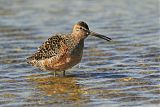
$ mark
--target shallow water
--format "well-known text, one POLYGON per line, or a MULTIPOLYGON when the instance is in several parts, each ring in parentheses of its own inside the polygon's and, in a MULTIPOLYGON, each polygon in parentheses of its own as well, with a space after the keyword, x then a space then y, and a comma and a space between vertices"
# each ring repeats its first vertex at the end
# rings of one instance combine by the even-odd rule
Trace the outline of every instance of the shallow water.
POLYGON ((158 0, 101 0, 100 2, 96 0, 75 0, 66 1, 68 0, 33 0, 1 0, 0 3, 0 106, 5 107, 15 107, 24 106, 28 107, 39 106, 44 107, 48 106, 57 107, 84 107, 127 107, 131 106, 142 107, 156 107, 160 106, 160 46, 160 32, 158 0), (69 32, 73 25, 79 20, 83 20, 87 22, 92 30, 105 34, 112 38, 113 42, 108 42, 92 37, 87 38, 85 42, 85 46, 83 58, 80 64, 68 71, 66 77, 54 77, 48 72, 43 72, 40 70, 27 64, 25 58, 32 54, 51 34, 58 32, 69 32))

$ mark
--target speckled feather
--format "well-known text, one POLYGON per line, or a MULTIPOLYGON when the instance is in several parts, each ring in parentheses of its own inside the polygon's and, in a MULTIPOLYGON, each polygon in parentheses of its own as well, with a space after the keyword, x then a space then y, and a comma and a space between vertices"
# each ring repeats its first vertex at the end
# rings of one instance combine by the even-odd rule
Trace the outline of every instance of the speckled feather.
POLYGON ((39 47, 37 52, 32 55, 31 57, 27 58, 27 59, 30 64, 30 61, 35 60, 43 60, 47 58, 55 57, 61 53, 62 54, 60 51, 61 46, 62 47, 60 43, 64 43, 66 45, 71 48, 74 46, 74 42, 72 42, 72 38, 69 36, 72 34, 68 33, 64 34, 65 33, 59 33, 55 34, 55 35, 51 37, 39 47))

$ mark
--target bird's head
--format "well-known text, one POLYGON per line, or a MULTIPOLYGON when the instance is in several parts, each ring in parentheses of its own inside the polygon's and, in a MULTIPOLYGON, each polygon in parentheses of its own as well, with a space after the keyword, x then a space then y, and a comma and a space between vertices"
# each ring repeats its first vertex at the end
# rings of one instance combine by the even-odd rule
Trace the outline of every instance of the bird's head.
POLYGON ((78 23, 74 25, 72 33, 75 35, 78 35, 76 36, 83 38, 84 40, 87 36, 88 38, 88 35, 94 36, 105 40, 109 41, 112 39, 108 37, 97 33, 92 31, 90 31, 88 26, 85 22, 81 21, 78 22, 78 23))

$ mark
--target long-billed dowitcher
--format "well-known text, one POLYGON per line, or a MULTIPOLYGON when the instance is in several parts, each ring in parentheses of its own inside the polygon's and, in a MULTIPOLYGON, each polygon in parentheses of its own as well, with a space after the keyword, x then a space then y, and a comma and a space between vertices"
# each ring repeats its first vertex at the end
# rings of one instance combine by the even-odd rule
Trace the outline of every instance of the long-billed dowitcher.
POLYGON ((36 52, 31 56, 27 58, 27 62, 32 65, 40 68, 44 70, 54 71, 54 76, 56 71, 63 71, 63 75, 65 75, 65 70, 66 70, 72 67, 80 62, 82 57, 84 44, 84 39, 89 35, 101 38, 102 39, 109 41, 112 39, 110 38, 92 31, 90 31, 88 26, 85 22, 81 21, 80 21, 76 24, 75 24, 73 28, 71 33, 58 33, 51 37, 39 47, 37 52, 36 52))

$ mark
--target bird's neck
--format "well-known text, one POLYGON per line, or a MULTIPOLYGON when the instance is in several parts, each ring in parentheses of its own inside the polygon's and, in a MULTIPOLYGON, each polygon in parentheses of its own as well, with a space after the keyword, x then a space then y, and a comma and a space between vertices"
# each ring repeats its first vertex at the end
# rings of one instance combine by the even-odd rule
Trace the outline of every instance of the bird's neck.
POLYGON ((72 37, 75 43, 78 44, 76 43, 84 42, 84 38, 80 37, 82 36, 77 34, 72 34, 72 37))

